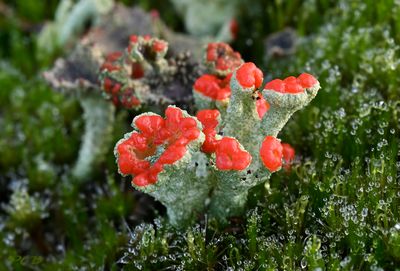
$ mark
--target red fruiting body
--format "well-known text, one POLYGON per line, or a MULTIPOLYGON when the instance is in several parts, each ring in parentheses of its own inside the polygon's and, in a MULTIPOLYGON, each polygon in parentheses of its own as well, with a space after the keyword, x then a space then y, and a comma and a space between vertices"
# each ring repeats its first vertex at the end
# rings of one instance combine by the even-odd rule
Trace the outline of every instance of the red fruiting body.
POLYGON ((131 53, 132 49, 132 46, 138 42, 139 40, 138 36, 136 35, 131 35, 129 40, 129 44, 127 48, 127 52, 130 53, 131 53))
POLYGON ((116 52, 110 53, 106 56, 106 61, 109 62, 114 62, 124 55, 121 53, 123 52, 117 51, 116 52))
POLYGON ((131 66, 132 70, 131 71, 131 77, 134 79, 138 79, 143 77, 144 76, 144 72, 143 68, 141 64, 136 62, 133 62, 131 66))
POLYGON ((230 97, 231 91, 229 84, 232 74, 230 74, 222 80, 216 76, 208 74, 204 74, 195 81, 194 86, 194 90, 214 100, 224 100, 230 97))
POLYGON ((310 88, 319 82, 318 81, 317 79, 316 79, 311 75, 307 73, 303 73, 297 78, 300 84, 303 88, 310 88))
POLYGON ((194 118, 190 117, 184 117, 181 110, 170 106, 165 112, 166 120, 157 115, 143 115, 136 118, 134 122, 139 132, 134 132, 126 139, 118 143, 116 150, 118 154, 118 165, 121 172, 125 175, 134 175, 133 183, 139 186, 143 186, 157 182, 157 175, 163 170, 163 166, 167 164, 172 164, 181 159, 187 151, 186 146, 192 141, 198 138, 201 133, 194 118), (153 165, 145 158, 154 155, 159 145, 164 145, 165 150, 153 165))
POLYGON ((150 137, 155 134, 157 134, 158 131, 164 127, 165 123, 164 124, 164 120, 161 116, 155 115, 146 115, 140 117, 136 119, 134 124, 136 125, 136 126, 145 137, 150 137))
POLYGON ((138 174, 144 171, 150 167, 150 162, 149 162, 140 158, 143 156, 137 145, 143 144, 143 139, 140 134, 134 132, 127 140, 117 146, 117 151, 119 156, 118 160, 118 164, 120 172, 126 175, 131 174, 138 174))
POLYGON ((176 161, 182 158, 186 152, 186 147, 178 144, 176 144, 168 147, 166 151, 161 155, 158 161, 159 163, 164 164, 172 164, 176 161))
POLYGON ((243 170, 248 167, 251 162, 252 156, 246 151, 241 149, 239 143, 235 138, 225 137, 218 141, 217 147, 215 152, 216 156, 216 167, 221 170, 243 170))
POLYGON ((291 76, 284 79, 285 87, 285 92, 288 93, 299 93, 303 92, 303 88, 299 83, 297 80, 297 78, 293 76, 291 76))
POLYGON ((217 133, 216 128, 217 127, 219 123, 218 119, 221 113, 217 110, 212 110, 207 109, 198 111, 196 116, 198 120, 202 123, 203 127, 203 132, 205 135, 205 140, 202 146, 202 151, 209 154, 215 152, 217 145, 217 139, 215 138, 217 133))
POLYGON ((117 83, 115 83, 111 91, 111 94, 114 95, 118 94, 121 88, 121 84, 117 83))
POLYGON ((100 71, 108 70, 106 71, 110 72, 115 71, 119 71, 121 68, 117 66, 114 66, 113 63, 109 62, 105 62, 105 64, 104 62, 100 68, 100 71))
POLYGON ((241 56, 238 52, 235 52, 228 44, 220 42, 222 43, 209 43, 207 48, 206 59, 207 62, 212 63, 217 70, 231 72, 243 63, 241 56))
POLYGON ((156 53, 165 52, 168 48, 168 43, 160 39, 152 38, 149 34, 143 37, 134 35, 131 35, 129 39, 129 45, 127 50, 129 54, 124 54, 121 52, 114 52, 107 55, 104 62, 101 67, 100 70, 102 74, 102 86, 104 90, 110 97, 114 104, 118 106, 122 106, 128 109, 132 109, 139 106, 141 102, 138 98, 134 89, 132 88, 129 80, 118 80, 118 78, 142 79, 145 75, 145 71, 142 64, 137 61, 134 55, 130 55, 132 48, 134 48, 135 44, 140 43, 144 47, 146 47, 144 51, 152 50, 153 54, 156 53))
POLYGON ((279 169, 282 165, 283 148, 279 140, 272 136, 266 136, 263 141, 260 149, 260 153, 261 159, 265 167, 271 172, 273 172, 279 169))
POLYGON ((166 42, 159 40, 154 40, 152 47, 152 49, 156 52, 161 52, 165 50, 166 50, 167 46, 166 42))
POLYGON ((137 43, 138 41, 138 36, 136 35, 131 35, 130 38, 130 43, 137 43))
POLYGON ((281 144, 283 149, 282 151, 283 155, 283 159, 284 165, 286 169, 290 168, 290 165, 294 159, 295 155, 295 151, 294 149, 290 144, 286 143, 283 143, 281 144))
POLYGON ((258 93, 258 98, 256 102, 256 106, 258 114, 260 119, 262 119, 266 112, 269 110, 270 106, 269 104, 264 98, 261 94, 262 93, 258 93))
POLYGON ((146 171, 143 172, 134 177, 132 182, 138 186, 147 186, 147 185, 156 183, 157 179, 157 175, 163 170, 163 165, 157 162, 155 164, 146 171))
POLYGON ((106 70, 109 72, 117 71, 121 70, 121 66, 120 68, 119 66, 114 64, 117 60, 121 58, 123 54, 122 53, 117 51, 109 54, 106 56, 105 61, 100 68, 100 71, 104 71, 106 70))
POLYGON ((103 81, 103 89, 104 89, 106 93, 108 93, 112 95, 114 95, 118 94, 121 88, 121 84, 120 84, 116 81, 113 79, 109 77, 105 77, 103 81))
POLYGON ((203 127, 203 129, 207 128, 214 129, 217 127, 219 123, 218 119, 220 115, 220 112, 217 110, 216 109, 212 110, 208 109, 203 109, 205 110, 199 110, 196 115, 197 119, 202 123, 203 127))
POLYGON ((240 66, 238 70, 236 72, 236 77, 240 85, 244 88, 259 88, 261 85, 263 81, 263 74, 261 70, 257 68, 255 64, 251 62, 247 62, 240 66))
POLYGON ((105 77, 103 82, 103 86, 104 90, 108 93, 110 93, 114 85, 114 81, 110 78, 109 77, 105 77))
POLYGON ((269 82, 265 85, 265 89, 273 90, 277 92, 284 93, 290 93, 292 94, 299 93, 303 92, 305 88, 310 88, 319 82, 311 75, 306 73, 303 73, 297 78, 293 76, 287 77, 287 78, 283 80, 279 79, 275 79, 269 82))
POLYGON ((269 82, 265 85, 264 89, 268 89, 276 91, 276 92, 285 93, 285 84, 283 80, 279 79, 275 79, 269 82))
POLYGON ((218 57, 215 49, 215 45, 213 43, 209 43, 207 49, 206 56, 206 60, 209 61, 213 61, 217 60, 218 57))
POLYGON ((135 96, 135 92, 133 89, 129 88, 128 88, 123 91, 123 93, 119 96, 120 106, 121 104, 124 108, 131 109, 137 107, 141 104, 140 100, 135 96))
POLYGON ((205 135, 205 140, 201 148, 201 150, 205 153, 210 154, 215 152, 217 147, 218 141, 216 138, 217 133, 215 129, 204 129, 203 132, 205 135))

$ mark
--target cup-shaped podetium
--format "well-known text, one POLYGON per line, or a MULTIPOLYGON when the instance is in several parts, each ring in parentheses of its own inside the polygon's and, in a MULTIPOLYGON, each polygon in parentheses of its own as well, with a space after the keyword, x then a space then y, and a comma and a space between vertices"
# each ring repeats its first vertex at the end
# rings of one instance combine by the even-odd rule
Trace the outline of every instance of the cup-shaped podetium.
POLYGON ((116 144, 115 151, 119 170, 122 175, 129 175, 133 176, 132 183, 135 188, 153 196, 166 206, 171 223, 177 226, 186 224, 196 218, 197 214, 202 212, 209 192, 209 185, 206 180, 207 173, 202 165, 207 163, 207 158, 200 150, 205 138, 201 130, 202 126, 198 120, 177 107, 169 106, 165 112, 165 118, 153 113, 145 113, 138 116, 133 120, 134 131, 127 134, 116 144))

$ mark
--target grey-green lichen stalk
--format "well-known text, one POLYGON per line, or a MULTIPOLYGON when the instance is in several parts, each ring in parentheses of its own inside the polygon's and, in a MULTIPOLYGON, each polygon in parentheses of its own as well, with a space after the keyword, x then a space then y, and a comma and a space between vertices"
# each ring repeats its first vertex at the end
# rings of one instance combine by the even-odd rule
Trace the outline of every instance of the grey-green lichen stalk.
POLYGON ((78 45, 68 58, 64 59, 58 59, 52 69, 44 73, 45 79, 56 89, 58 89, 68 95, 78 99, 83 110, 83 117, 85 125, 84 130, 82 134, 81 145, 77 159, 72 169, 72 176, 76 181, 81 182, 86 181, 105 159, 107 151, 111 142, 115 111, 115 106, 111 103, 105 100, 101 93, 96 76, 103 59, 100 51, 95 48, 87 46, 78 45))
POLYGON ((176 226, 183 226, 194 220, 198 214, 209 212, 211 216, 223 222, 230 216, 239 215, 243 212, 249 189, 269 179, 270 175, 282 167, 282 145, 276 136, 294 112, 306 106, 316 95, 320 85, 314 77, 305 73, 296 78, 292 76, 282 80, 276 79, 266 84, 264 89, 260 89, 263 81, 263 73, 252 63, 232 62, 230 58, 221 59, 227 55, 216 55, 215 60, 211 53, 208 60, 220 64, 219 68, 228 68, 226 74, 216 73, 203 75, 194 83, 194 92, 201 98, 208 99, 211 109, 202 109, 193 117, 176 107, 170 107, 165 111, 166 119, 150 113, 142 114, 134 119, 135 130, 117 143, 115 150, 120 173, 133 176, 133 185, 138 189, 153 196, 167 206, 170 222, 176 226), (220 107, 222 99, 226 106, 220 107), (223 63, 236 63, 230 66, 223 63))
POLYGON ((269 140, 276 138, 279 132, 284 126, 294 112, 300 109, 306 105, 315 97, 320 86, 316 83, 308 88, 305 88, 302 92, 294 94, 290 93, 280 93, 273 89, 270 89, 272 85, 267 85, 265 89, 260 92, 269 106, 268 110, 262 117, 257 110, 257 105, 254 101, 254 97, 258 97, 257 91, 255 87, 247 88, 243 88, 237 80, 235 74, 231 82, 232 96, 228 106, 225 121, 225 125, 222 130, 222 135, 231 136, 237 138, 252 155, 252 162, 246 171, 238 171, 218 172, 219 176, 217 185, 213 192, 211 200, 210 212, 216 217, 226 217, 234 215, 238 215, 243 211, 249 189, 269 179, 271 173, 277 170, 273 166, 268 168, 269 157, 263 161, 261 152, 263 140, 266 136, 269 140))
POLYGON ((77 160, 72 170, 72 175, 78 180, 86 180, 92 173, 96 167, 100 165, 104 158, 112 139, 113 124, 115 117, 115 106, 97 95, 90 95, 80 101, 83 111, 83 117, 85 121, 85 132, 82 141, 77 160))

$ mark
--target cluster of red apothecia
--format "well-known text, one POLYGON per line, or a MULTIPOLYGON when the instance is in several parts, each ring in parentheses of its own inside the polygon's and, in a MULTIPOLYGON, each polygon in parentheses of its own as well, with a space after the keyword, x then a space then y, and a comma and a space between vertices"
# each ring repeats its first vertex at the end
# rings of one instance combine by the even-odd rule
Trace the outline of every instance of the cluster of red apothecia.
POLYGON ((128 109, 133 109, 139 107, 141 102, 134 87, 143 86, 140 84, 132 84, 132 80, 139 80, 145 76, 145 71, 141 62, 135 54, 135 49, 144 54, 146 58, 155 59, 159 56, 164 56, 168 48, 168 44, 164 41, 157 38, 152 38, 150 35, 142 36, 131 35, 128 47, 124 53, 119 51, 108 54, 104 62, 100 68, 101 76, 101 84, 102 88, 116 106, 121 106, 128 109))
MULTIPOLYGON (((181 109, 174 107, 168 107, 165 113, 165 119, 157 115, 150 115, 146 114, 135 118, 134 123, 139 132, 132 132, 129 136, 118 143, 116 148, 120 172, 125 175, 134 175, 133 183, 140 186, 156 183, 158 174, 163 170, 164 165, 177 163, 186 154, 188 145, 199 137, 202 131, 206 138, 200 150, 207 154, 215 154, 217 170, 243 170, 250 165, 252 158, 251 154, 245 150, 235 138, 218 136, 218 127, 220 120, 220 112, 215 109, 206 109, 198 111, 196 118, 202 123, 200 130, 194 117, 186 116, 181 109), (155 162, 151 163, 148 158, 154 155, 159 146, 163 146, 164 151, 155 162)), ((232 76, 232 72, 237 69, 235 74, 237 82, 245 89, 252 88, 259 89, 263 81, 263 72, 250 62, 244 64, 239 54, 233 51, 227 44, 219 43, 213 43, 208 46, 207 53, 207 60, 218 72, 203 75, 194 83, 194 90, 210 98, 217 100, 229 100, 231 92, 229 82, 232 76)), ((276 138, 272 136, 266 136, 261 144, 260 155, 263 164, 272 173, 282 167, 282 162, 287 169, 295 156, 295 150, 287 143, 282 143, 276 138)), ((265 85, 265 89, 272 90, 277 92, 293 94, 302 92, 319 82, 312 76, 303 72, 298 78, 292 76, 283 80, 275 79, 265 85)), ((259 98, 256 102, 258 114, 261 119, 270 107, 258 91, 259 98)), ((115 86, 107 88, 112 90, 115 86)))
MULTIPOLYGON (((206 153, 216 153, 216 165, 219 170, 243 170, 251 163, 251 155, 243 149, 239 148, 240 144, 236 139, 227 137, 218 140, 216 137, 218 133, 217 128, 219 121, 220 114, 218 110, 205 109, 198 112, 196 116, 203 125, 203 132, 206 137, 201 150, 206 153)), ((272 172, 278 170, 282 165, 282 158, 286 168, 293 161, 295 154, 294 150, 288 143, 282 143, 276 138, 272 136, 266 136, 262 142, 260 150, 260 156, 265 166, 272 172)), ((284 80, 276 79, 266 84, 265 89, 268 89, 283 93, 296 93, 300 92, 292 92, 291 89, 294 85, 303 92, 307 88, 311 87, 318 82, 313 76, 303 73, 298 78, 290 77, 284 80), (284 88, 276 88, 276 82, 283 82, 284 88)), ((258 88, 262 85, 263 77, 262 71, 257 68, 253 63, 249 62, 241 65, 236 71, 236 78, 239 84, 244 88, 258 88)), ((260 118, 268 111, 269 107, 268 103, 259 103, 264 100, 259 98, 256 102, 258 114, 260 118)), ((257 94, 261 96, 261 93, 257 94)))
POLYGON ((125 175, 134 175, 133 182, 139 186, 143 186, 155 183, 158 175, 163 169, 164 165, 174 163, 181 159, 185 154, 187 150, 187 145, 198 138, 202 132, 198 127, 197 122, 194 117, 184 116, 182 109, 174 107, 168 107, 165 112, 165 119, 158 115, 142 115, 134 119, 134 124, 140 132, 132 132, 129 137, 120 141, 117 145, 116 150, 118 154, 118 163, 120 172, 125 175), (152 165, 146 158, 154 155, 158 146, 163 146, 164 151, 152 165))
MULTIPOLYGON (((234 51, 228 44, 222 43, 210 43, 207 48, 206 57, 206 64, 210 69, 210 73, 202 75, 195 81, 193 89, 199 94, 207 98, 224 103, 228 102, 231 95, 230 81, 233 71, 244 63, 239 53, 234 51)), ((258 113, 261 119, 267 110, 270 107, 260 93, 259 93, 256 104, 258 113)), ((246 85, 245 78, 250 70, 259 71, 253 63, 245 63, 247 68, 241 70, 242 74, 237 70, 237 77, 242 79, 244 84, 246 85)), ((256 76, 255 78, 261 79, 261 81, 257 82, 257 89, 262 82, 262 74, 261 72, 261 76, 256 76)))

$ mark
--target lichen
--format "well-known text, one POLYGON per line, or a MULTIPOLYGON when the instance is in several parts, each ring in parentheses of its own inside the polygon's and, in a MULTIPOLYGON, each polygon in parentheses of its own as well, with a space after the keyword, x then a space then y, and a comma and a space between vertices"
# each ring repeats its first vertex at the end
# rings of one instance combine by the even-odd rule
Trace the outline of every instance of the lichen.
MULTIPOLYGON (((166 179, 157 177, 164 167, 159 161, 169 149, 163 146, 161 138, 172 133, 179 137, 181 132, 175 132, 168 130, 169 117, 168 112, 175 109, 171 107, 167 109, 165 123, 158 115, 142 115, 134 119, 135 126, 145 135, 145 131, 150 131, 153 135, 146 139, 134 132, 126 135, 124 139, 117 144, 115 151, 120 172, 124 175, 133 175, 133 185, 154 196, 167 206, 170 221, 176 226, 181 226, 193 221, 193 214, 208 209, 211 216, 223 222, 228 217, 241 214, 244 209, 249 189, 267 180, 271 174, 282 167, 283 147, 276 137, 293 113, 307 105, 316 95, 320 85, 314 77, 308 74, 302 74, 297 78, 292 76, 284 80, 276 79, 268 83, 262 89, 263 73, 251 62, 243 63, 239 54, 233 52, 227 45, 211 44, 207 49, 206 62, 213 61, 218 64, 210 65, 216 76, 203 75, 194 83, 194 91, 208 96, 210 102, 220 98, 219 93, 229 93, 224 99, 226 104, 223 114, 214 109, 204 109, 199 111, 197 117, 190 117, 203 125, 198 132, 202 139, 200 143, 188 148, 188 155, 200 160, 188 159, 184 162, 172 160, 174 170, 166 170, 169 174, 165 175, 166 179), (204 160, 208 160, 206 178, 199 178, 188 170, 189 166, 204 164, 204 160), (229 79, 229 84, 222 88, 218 87, 218 74, 229 79), (131 147, 124 147, 128 140, 132 140, 131 147), (161 157, 154 159, 151 155, 157 155, 161 157), (147 120, 140 122, 140 128, 137 122, 142 119, 147 120), (193 193, 194 186, 199 193, 193 193), (194 184, 202 183, 201 188, 194 184), (258 103, 263 97, 263 104, 258 103), (142 149, 147 151, 138 153, 142 149), (223 70, 223 74, 217 72, 223 70)), ((203 98, 196 100, 197 104, 204 106, 203 98)), ((178 123, 187 117, 175 117, 178 123)), ((182 158, 186 148, 183 144, 183 153, 178 158, 182 158)), ((110 69, 118 71, 118 67, 111 66, 110 69)), ((155 41, 148 40, 150 47, 155 41)), ((176 142, 169 140, 169 144, 176 142)))

